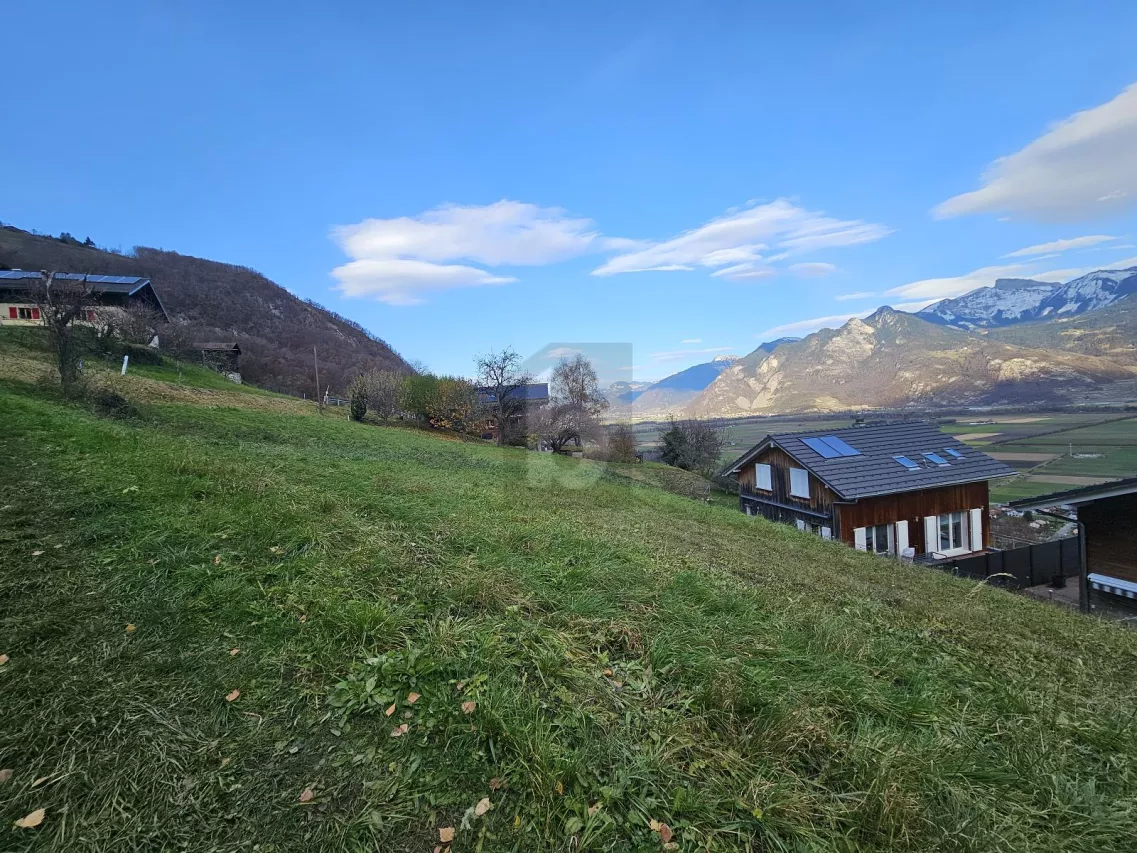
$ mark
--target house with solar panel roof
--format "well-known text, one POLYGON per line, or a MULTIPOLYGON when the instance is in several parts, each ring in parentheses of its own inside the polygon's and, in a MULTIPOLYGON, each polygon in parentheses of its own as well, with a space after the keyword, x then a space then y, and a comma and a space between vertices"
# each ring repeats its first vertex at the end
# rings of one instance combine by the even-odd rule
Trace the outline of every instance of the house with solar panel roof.
MULTIPOLYGON (((92 300, 97 307, 125 310, 133 306, 143 307, 154 312, 164 322, 169 322, 169 318, 149 278, 128 276, 90 275, 79 273, 54 273, 54 280, 84 282, 90 285, 92 300)), ((46 273, 20 270, 0 270, 0 325, 41 325, 40 309, 34 304, 32 295, 46 277, 46 273)), ((97 323, 96 311, 92 310, 80 322, 97 323)))
POLYGON ((853 426, 845 429, 768 435, 722 472, 738 480, 740 509, 747 514, 796 525, 798 529, 841 541, 862 551, 934 561, 987 550, 990 541, 989 481, 1016 475, 1013 469, 941 432, 933 423, 913 422, 853 426))

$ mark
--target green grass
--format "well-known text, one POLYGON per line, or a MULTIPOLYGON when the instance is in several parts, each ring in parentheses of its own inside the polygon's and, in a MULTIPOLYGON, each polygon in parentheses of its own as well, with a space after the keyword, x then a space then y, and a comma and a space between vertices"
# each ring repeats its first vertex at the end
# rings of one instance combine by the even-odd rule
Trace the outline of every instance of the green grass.
POLYGON ((627 468, 438 439, 430 435, 304 414, 159 402, 144 404, 139 422, 108 421, 20 381, 0 380, 0 452, 8 463, 0 487, 0 645, 0 767, 14 770, 0 790, 0 850, 327 851, 432 850, 442 827, 456 828, 453 851, 661 850, 651 820, 668 823, 681 850, 860 851, 1124 851, 1137 833, 1136 637, 1121 628, 936 572, 905 567, 662 489, 653 465, 638 483, 627 468), (38 807, 48 812, 39 829, 7 828, 38 807), (472 809, 486 796, 493 807, 480 817, 472 809))

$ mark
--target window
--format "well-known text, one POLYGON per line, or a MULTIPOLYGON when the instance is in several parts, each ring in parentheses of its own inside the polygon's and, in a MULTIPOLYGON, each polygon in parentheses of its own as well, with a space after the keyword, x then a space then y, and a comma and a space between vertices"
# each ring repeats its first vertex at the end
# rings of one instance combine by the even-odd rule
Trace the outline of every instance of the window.
POLYGON ((944 467, 950 465, 947 461, 937 454, 933 452, 927 452, 923 453, 924 457, 938 466, 944 467))
MULTIPOLYGON (((20 307, 18 310, 18 318, 24 320, 29 320, 33 319, 33 309, 31 308, 20 307)), ((34 313, 38 313, 38 311, 34 313)))
POLYGON ((772 474, 771 465, 763 463, 759 463, 755 465, 755 478, 756 488, 767 491, 772 491, 772 474))
POLYGON ((891 553, 891 548, 889 540, 889 524, 882 524, 865 528, 865 534, 866 550, 872 553, 886 554, 891 553))
POLYGON ((967 518, 967 512, 960 511, 946 514, 939 516, 939 550, 943 552, 960 549, 968 547, 966 538, 967 518))
POLYGON ((960 452, 953 448, 945 448, 945 452, 955 458, 963 458, 963 456, 960 452))
POLYGON ((790 493, 792 497, 806 498, 810 498, 808 473, 805 469, 793 468, 789 468, 790 476, 790 493))
POLYGON ((899 455, 892 458, 908 470, 918 470, 919 466, 906 456, 899 455))

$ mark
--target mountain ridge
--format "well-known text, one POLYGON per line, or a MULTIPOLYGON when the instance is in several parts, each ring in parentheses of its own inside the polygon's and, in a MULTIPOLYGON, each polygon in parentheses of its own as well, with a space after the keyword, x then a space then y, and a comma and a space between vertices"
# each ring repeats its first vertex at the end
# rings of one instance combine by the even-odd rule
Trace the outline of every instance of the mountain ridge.
POLYGON ((986 328, 998 328, 1060 315, 1074 316, 1105 307, 1137 290, 1137 266, 1126 268, 1097 270, 1063 283, 1011 278, 997 280, 993 286, 977 288, 961 296, 942 300, 920 310, 917 314, 930 322, 971 330, 986 328))
POLYGON ((688 415, 727 417, 760 414, 838 411, 854 408, 1020 403, 1057 400, 1076 391, 1102 383, 1136 378, 1137 369, 1097 355, 1040 349, 992 339, 931 321, 884 305, 866 318, 849 320, 838 329, 823 329, 769 353, 758 350, 731 366, 685 408, 688 415))

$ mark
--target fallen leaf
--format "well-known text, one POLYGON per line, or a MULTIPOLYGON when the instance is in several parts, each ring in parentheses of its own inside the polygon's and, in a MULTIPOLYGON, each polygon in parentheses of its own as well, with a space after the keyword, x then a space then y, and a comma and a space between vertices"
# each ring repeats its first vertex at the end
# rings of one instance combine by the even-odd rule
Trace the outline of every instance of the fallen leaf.
POLYGON ((445 827, 439 829, 439 840, 444 843, 448 843, 453 841, 455 833, 454 827, 445 827))
POLYGON ((136 631, 136 627, 134 624, 128 623, 125 628, 126 633, 132 633, 136 631))
POLYGON ((500 789, 503 785, 502 779, 495 777, 490 780, 488 784, 492 791, 496 791, 500 789))
POLYGON ((476 805, 474 810, 475 816, 480 817, 492 808, 492 804, 489 798, 487 797, 481 799, 476 805))
POLYGON ((421 694, 414 692, 410 692, 407 697, 407 701, 409 704, 413 704, 417 702, 420 697, 421 699, 421 694))
POLYGON ((6 654, 0 654, 0 666, 6 664, 9 660, 9 656, 6 654))
POLYGON ((218 565, 221 563, 221 559, 220 555, 215 555, 213 559, 213 563, 214 565, 218 565))
POLYGON ((463 713, 468 715, 473 713, 477 706, 475 701, 464 701, 461 706, 463 713))
POLYGON ((562 782, 558 781, 555 786, 557 794, 563 796, 564 794, 564 787, 562 782))
POLYGON ((241 692, 237 689, 235 689, 225 696, 227 702, 232 702, 239 698, 241 692))
POLYGON ((659 826, 658 831, 661 841, 665 844, 671 841, 673 834, 671 828, 665 823, 660 823, 659 826))
POLYGON ((658 832, 661 825, 659 822, 654 819, 650 819, 649 824, 650 829, 654 832, 658 832))
POLYGON ((0 769, 0 783, 6 782, 12 777, 13 773, 13 769, 0 769))
POLYGON ((231 656, 235 656, 240 652, 240 648, 232 648, 229 652, 230 657, 231 656))
POLYGON ((45 776, 41 777, 35 779, 30 787, 34 787, 33 788, 37 787, 46 781, 49 777, 45 776))
POLYGON ((601 805, 599 802, 594 804, 588 808, 588 813, 590 817, 594 815, 601 809, 601 805))
POLYGON ((465 682, 460 681, 456 684, 456 688, 459 692, 462 691, 465 685, 465 682))
POLYGON ((306 623, 307 621, 307 615, 305 614, 301 614, 298 618, 301 623, 306 623))
POLYGON ((231 757, 224 757, 221 762, 220 767, 224 768, 231 763, 231 757))
POLYGON ((400 737, 406 733, 409 728, 408 724, 403 723, 391 732, 391 737, 394 738, 400 737))
POLYGON ((63 547, 63 545, 62 543, 52 546, 56 549, 59 549, 63 547))
POLYGON ((613 670, 609 669, 605 669, 603 673, 606 676, 612 676, 613 674, 613 670))
POLYGON ((397 703, 392 703, 385 711, 385 715, 388 717, 392 716, 395 712, 397 707, 397 703))
POLYGON ((314 791, 310 788, 305 788, 299 796, 299 802, 304 803, 311 802, 315 797, 314 791))
POLYGON ((45 809, 41 808, 32 812, 23 818, 16 820, 14 825, 20 828, 33 828, 38 826, 43 822, 46 813, 45 809))
POLYGON ((32 557, 37 557, 43 554, 43 550, 36 550, 31 553, 32 557))

